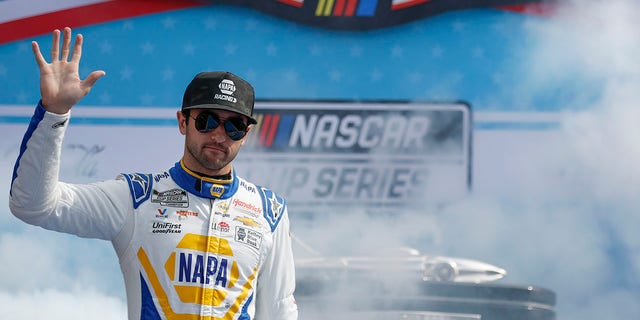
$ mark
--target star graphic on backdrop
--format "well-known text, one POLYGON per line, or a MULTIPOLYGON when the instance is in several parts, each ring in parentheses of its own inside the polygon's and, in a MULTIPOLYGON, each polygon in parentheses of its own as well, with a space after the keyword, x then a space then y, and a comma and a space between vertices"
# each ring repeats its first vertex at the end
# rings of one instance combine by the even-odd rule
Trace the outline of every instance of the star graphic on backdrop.
POLYGON ((81 75, 85 75, 89 74, 89 73, 94 70, 90 70, 88 66, 83 65, 83 66, 79 68, 81 70, 79 70, 81 75))
POLYGON ((168 81, 173 80, 174 74, 175 73, 173 69, 169 67, 166 67, 163 71, 163 80, 168 81))
POLYGON ((184 45, 183 50, 184 54, 188 55, 192 55, 195 53, 196 49, 196 48, 192 43, 188 43, 184 45))
POLYGON ((237 51, 238 45, 234 43, 229 43, 224 46, 225 55, 229 55, 230 56, 235 55, 236 51, 237 51))
POLYGON ((18 45, 18 51, 19 53, 26 52, 30 51, 31 47, 31 43, 29 42, 20 42, 18 45))
POLYGON ((423 74, 421 72, 415 71, 410 73, 409 72, 408 77, 409 81, 413 83, 417 83, 421 82, 423 78, 423 74))
POLYGON ((151 42, 147 41, 141 45, 142 53, 142 55, 149 55, 154 53, 155 49, 155 47, 151 42))
POLYGON ((394 45, 391 50, 391 56, 394 58, 399 58, 403 56, 403 48, 398 45, 394 45))
POLYGON ((250 18, 245 20, 245 30, 248 31, 253 31, 258 29, 258 22, 256 19, 250 18))
POLYGON ((111 103, 111 96, 108 92, 104 91, 99 97, 100 104, 107 105, 111 103))
POLYGON ((125 20, 122 25, 122 30, 129 31, 131 31, 135 29, 134 26, 134 24, 132 20, 125 20))
POLYGON ((142 105, 153 105, 153 101, 155 97, 153 95, 146 93, 140 96, 140 100, 142 105))
POLYGON ((332 81, 336 82, 340 82, 342 78, 342 74, 339 70, 335 69, 333 69, 329 72, 329 76, 332 81))
POLYGON ((296 69, 290 69, 284 72, 284 79, 290 82, 297 82, 298 77, 298 73, 294 70, 296 69))
POLYGON ((499 72, 494 72, 491 76, 493 84, 498 84, 498 85, 502 84, 504 80, 504 76, 503 73, 499 72))
POLYGON ((322 52, 322 49, 318 44, 314 43, 309 48, 309 53, 313 56, 321 56, 322 52))
POLYGON ((350 53, 351 57, 361 57, 363 51, 362 47, 358 45, 355 45, 350 48, 350 53))
POLYGON ((123 80, 131 80, 132 78, 133 71, 129 66, 125 66, 121 69, 120 74, 120 79, 123 80))
POLYGON ((466 28, 466 23, 465 23, 459 19, 457 19, 452 23, 452 27, 453 31, 458 32, 463 32, 466 28))
POLYGON ((204 24, 206 30, 215 30, 217 26, 217 22, 212 16, 208 16, 207 18, 203 20, 203 24, 204 24))
POLYGON ((103 53, 112 53, 112 44, 106 39, 102 41, 99 46, 100 48, 100 52, 103 53))
POLYGON ((412 26, 412 30, 417 33, 423 34, 425 30, 424 25, 422 24, 415 24, 412 26))
POLYGON ((18 102, 19 103, 26 103, 28 95, 23 91, 19 91, 16 95, 16 99, 18 102))
POLYGON ((502 34, 506 34, 510 32, 508 25, 505 19, 495 19, 494 23, 491 26, 491 28, 497 32, 502 34))
POLYGON ((176 20, 170 17, 168 17, 164 19, 163 18, 162 23, 165 29, 173 29, 175 28, 176 20))
POLYGON ((444 49, 441 46, 437 45, 431 49, 431 53, 432 57, 437 58, 439 58, 443 56, 444 49))
POLYGON ((453 72, 449 74, 449 79, 451 79, 454 83, 458 83, 464 79, 465 77, 464 73, 463 73, 459 71, 453 71, 453 72))
POLYGON ((278 47, 273 43, 269 43, 269 44, 266 48, 267 55, 272 56, 277 56, 278 52, 278 47))
POLYGON ((474 47, 472 51, 472 56, 477 59, 485 57, 484 56, 484 49, 481 47, 474 47))
POLYGON ((250 81, 255 81, 257 78, 257 74, 255 70, 251 68, 252 69, 247 70, 245 74, 246 78, 250 81))
POLYGON ((378 69, 375 69, 371 71, 369 77, 371 82, 375 82, 380 81, 383 75, 378 69))

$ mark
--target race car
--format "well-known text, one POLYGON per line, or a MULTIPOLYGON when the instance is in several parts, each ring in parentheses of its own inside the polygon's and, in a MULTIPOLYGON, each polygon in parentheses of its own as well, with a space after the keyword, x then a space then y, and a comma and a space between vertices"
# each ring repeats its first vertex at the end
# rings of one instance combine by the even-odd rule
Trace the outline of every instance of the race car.
POLYGON ((296 273, 298 278, 305 282, 341 279, 341 278, 353 280, 354 278, 385 279, 394 281, 403 280, 412 282, 419 281, 480 283, 497 280, 503 278, 507 272, 502 268, 480 261, 453 257, 424 255, 414 248, 404 247, 379 250, 375 255, 363 256, 330 256, 322 254, 314 249, 297 236, 292 235, 293 241, 305 253, 296 255, 296 273))
POLYGON ((504 278, 507 272, 502 268, 481 261, 445 256, 426 255, 413 248, 404 247, 388 249, 377 248, 375 254, 354 256, 341 256, 329 255, 319 252, 296 236, 292 235, 296 268, 296 289, 295 294, 301 319, 310 320, 333 319, 337 320, 418 319, 476 320, 481 319, 508 320, 554 320, 556 297, 553 291, 532 285, 500 284, 495 281, 504 278))

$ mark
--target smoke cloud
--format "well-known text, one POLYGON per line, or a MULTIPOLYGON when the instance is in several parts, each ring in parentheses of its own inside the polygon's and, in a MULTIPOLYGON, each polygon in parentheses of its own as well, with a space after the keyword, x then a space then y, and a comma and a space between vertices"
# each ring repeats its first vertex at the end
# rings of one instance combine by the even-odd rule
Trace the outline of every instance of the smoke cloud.
POLYGON ((640 316, 640 308, 636 302, 640 297, 640 238, 636 230, 640 222, 637 196, 640 192, 640 171, 636 168, 640 160, 640 59, 640 21, 636 16, 640 9, 638 1, 566 1, 547 19, 531 19, 527 26, 532 47, 522 53, 518 72, 523 75, 520 83, 511 85, 500 95, 519 102, 523 109, 535 109, 537 93, 554 91, 562 104, 559 129, 551 132, 505 132, 474 131, 474 191, 464 200, 442 207, 424 207, 421 211, 371 219, 364 213, 339 215, 317 222, 309 229, 297 226, 301 233, 322 251, 337 254, 369 253, 384 245, 396 246, 409 245, 427 254, 455 256, 481 260, 505 268, 509 275, 499 282, 506 284, 542 286, 557 292, 557 319, 631 319, 640 316))

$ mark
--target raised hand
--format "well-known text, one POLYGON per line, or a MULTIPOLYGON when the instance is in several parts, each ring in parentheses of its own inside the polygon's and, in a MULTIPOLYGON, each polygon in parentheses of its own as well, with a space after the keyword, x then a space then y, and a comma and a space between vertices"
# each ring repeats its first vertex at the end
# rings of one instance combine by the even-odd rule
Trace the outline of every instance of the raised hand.
POLYGON ((40 88, 42 99, 42 103, 47 111, 59 114, 67 113, 78 101, 88 94, 92 87, 98 79, 105 75, 105 72, 101 70, 93 71, 82 81, 79 76, 79 64, 82 53, 82 46, 83 38, 81 34, 77 34, 74 43, 73 51, 71 51, 71 39, 72 31, 69 27, 63 29, 62 50, 60 53, 60 31, 56 29, 52 35, 53 41, 51 51, 51 63, 47 63, 40 50, 37 42, 32 41, 32 49, 40 71, 40 88))

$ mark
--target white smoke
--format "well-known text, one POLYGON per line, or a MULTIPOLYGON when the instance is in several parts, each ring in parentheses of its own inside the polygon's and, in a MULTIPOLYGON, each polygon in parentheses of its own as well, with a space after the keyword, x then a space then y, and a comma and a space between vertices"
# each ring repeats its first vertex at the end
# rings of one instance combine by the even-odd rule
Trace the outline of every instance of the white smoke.
POLYGON ((0 291, 0 307, 4 319, 36 319, 44 316, 48 319, 57 319, 80 320, 92 318, 96 318, 108 320, 121 320, 127 318, 126 307, 121 300, 116 297, 106 295, 101 291, 82 289, 84 290, 77 290, 65 291, 49 289, 44 290, 35 290, 27 292, 8 292, 0 291))
POLYGON ((126 305, 124 301, 124 285, 121 278, 116 256, 108 242, 79 238, 74 236, 53 232, 27 225, 10 214, 8 207, 8 198, 13 166, 18 153, 21 136, 25 130, 24 126, 3 126, 4 133, 13 139, 4 139, 0 145, 0 178, 2 182, 0 202, 1 211, 0 220, 0 259, 2 266, 2 276, 0 276, 0 307, 2 319, 36 319, 45 314, 47 319, 81 319, 96 318, 113 320, 126 318, 126 305))
POLYGON ((497 176, 489 192, 478 191, 470 200, 440 213, 443 238, 438 248, 464 256, 476 256, 505 267, 509 271, 508 282, 546 286, 558 294, 558 319, 632 319, 640 317, 640 308, 636 302, 640 297, 640 284, 637 275, 640 270, 640 238, 634 227, 639 225, 638 198, 640 191, 640 172, 637 165, 640 161, 640 59, 640 21, 636 16, 640 9, 640 1, 567 1, 549 20, 533 21, 527 26, 536 49, 522 57, 525 77, 517 89, 526 103, 534 100, 528 98, 541 90, 556 90, 570 111, 563 116, 561 131, 522 148, 517 154, 503 153, 495 157, 509 157, 510 166, 505 169, 511 176, 497 176), (504 182, 503 188, 495 187, 504 182))
POLYGON ((566 1, 549 18, 531 19, 526 27, 532 48, 519 57, 521 83, 511 85, 502 95, 521 104, 515 108, 536 108, 536 95, 552 91, 569 111, 561 115, 561 129, 552 132, 514 133, 479 131, 474 132, 474 191, 467 199, 443 208, 426 208, 417 214, 399 214, 392 217, 367 219, 364 214, 339 215, 319 221, 300 232, 323 251, 336 254, 373 251, 383 245, 411 245, 425 253, 457 256, 485 261, 507 269, 510 274, 500 283, 541 286, 557 292, 557 319, 637 319, 640 315, 640 279, 640 237, 636 230, 640 222, 638 199, 640 192, 640 88, 640 54, 640 2, 628 0, 595 1, 566 1))

